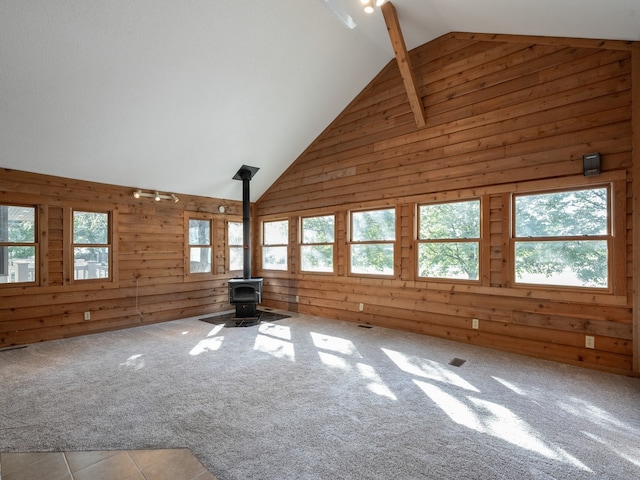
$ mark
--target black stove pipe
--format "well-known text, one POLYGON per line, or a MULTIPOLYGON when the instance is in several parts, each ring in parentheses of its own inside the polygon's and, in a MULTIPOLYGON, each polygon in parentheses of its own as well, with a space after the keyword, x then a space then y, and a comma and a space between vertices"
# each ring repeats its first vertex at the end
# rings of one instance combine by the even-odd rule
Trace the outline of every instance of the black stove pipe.
POLYGON ((247 169, 243 169, 238 172, 243 184, 243 202, 242 206, 243 214, 243 279, 251 279, 251 232, 250 225, 251 221, 250 202, 250 189, 249 184, 252 177, 252 172, 247 169))
POLYGON ((235 305, 236 309, 235 323, 230 326, 247 326, 254 325, 260 322, 260 316, 257 310, 257 304, 261 303, 263 285, 262 278, 251 278, 251 231, 250 227, 251 221, 250 194, 249 183, 253 176, 259 169, 255 167, 243 165, 232 179, 243 181, 243 201, 242 205, 243 221, 243 279, 229 279, 229 302, 235 305))
POLYGON ((233 179, 238 180, 242 180, 243 186, 243 202, 242 206, 243 218, 243 279, 251 279, 251 235, 250 226, 251 220, 250 197, 250 190, 249 183, 252 178, 259 169, 260 168, 244 165, 237 171, 233 179))

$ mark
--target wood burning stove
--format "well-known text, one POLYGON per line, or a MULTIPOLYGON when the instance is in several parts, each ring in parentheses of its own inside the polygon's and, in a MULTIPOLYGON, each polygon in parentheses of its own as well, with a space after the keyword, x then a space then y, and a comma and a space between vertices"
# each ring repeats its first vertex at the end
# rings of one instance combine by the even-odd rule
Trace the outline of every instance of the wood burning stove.
POLYGON ((258 317, 257 310, 257 304, 261 303, 263 288, 263 278, 252 278, 248 279, 229 279, 229 303, 236 306, 236 318, 247 318, 258 317))
POLYGON ((257 305, 261 303, 263 291, 263 278, 251 278, 251 268, 250 197, 249 183, 259 168, 243 165, 232 179, 243 181, 243 279, 230 279, 228 283, 229 295, 229 303, 235 306, 236 311, 235 316, 236 326, 246 326, 260 323, 257 305))

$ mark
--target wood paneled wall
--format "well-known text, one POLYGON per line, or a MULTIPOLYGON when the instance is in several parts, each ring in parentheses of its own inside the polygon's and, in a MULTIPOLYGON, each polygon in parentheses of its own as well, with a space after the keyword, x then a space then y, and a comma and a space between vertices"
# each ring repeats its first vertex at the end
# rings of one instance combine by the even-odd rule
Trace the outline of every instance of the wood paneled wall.
POLYGON ((257 220, 290 219, 290 248, 287 272, 260 271, 265 280, 265 303, 270 306, 362 323, 398 328, 557 361, 626 374, 633 373, 632 234, 632 43, 451 33, 409 52, 428 121, 425 128, 417 127, 394 59, 313 143, 257 203, 257 220), (556 288, 529 288, 513 285, 509 233, 511 194, 521 191, 570 187, 591 182, 613 184, 615 206, 612 292, 603 293, 556 288), (483 201, 482 275, 479 283, 428 281, 416 277, 415 210, 416 203, 479 196, 483 201), (354 208, 396 206, 400 233, 394 278, 359 277, 348 274, 348 212, 354 208), (334 213, 337 219, 336 266, 334 275, 300 273, 298 227, 301 216, 334 213), (601 153, 603 173, 597 177, 582 176, 582 156, 594 152, 601 153), (595 336, 595 349, 585 349, 585 335, 595 336), (480 329, 471 329, 471 318, 480 318, 480 329))
POLYGON ((151 198, 133 199, 134 188, 107 185, 3 169, 0 173, 0 204, 36 205, 39 209, 40 251, 40 272, 37 284, 0 284, 0 348, 11 346, 218 312, 233 309, 228 303, 227 280, 239 272, 227 273, 226 221, 242 221, 241 202, 177 194, 181 202, 166 201, 156 202, 151 198), (69 244, 69 213, 72 208, 89 210, 102 209, 114 212, 114 256, 112 265, 115 277, 113 282, 73 282, 64 260, 70 257, 69 244), (209 214, 214 221, 214 257, 212 274, 185 275, 185 224, 189 218, 185 212, 209 214), (219 214, 217 209, 223 203, 226 207, 226 214, 219 214), (85 311, 91 312, 91 320, 84 320, 85 311))

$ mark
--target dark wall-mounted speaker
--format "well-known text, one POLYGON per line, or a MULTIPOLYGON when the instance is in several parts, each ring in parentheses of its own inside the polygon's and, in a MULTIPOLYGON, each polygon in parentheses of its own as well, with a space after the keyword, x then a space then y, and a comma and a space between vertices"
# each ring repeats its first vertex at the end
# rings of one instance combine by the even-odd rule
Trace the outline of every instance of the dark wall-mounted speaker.
POLYGON ((593 176, 601 174, 601 159, 599 153, 594 153, 592 154, 588 154, 583 156, 583 170, 584 176, 593 176))

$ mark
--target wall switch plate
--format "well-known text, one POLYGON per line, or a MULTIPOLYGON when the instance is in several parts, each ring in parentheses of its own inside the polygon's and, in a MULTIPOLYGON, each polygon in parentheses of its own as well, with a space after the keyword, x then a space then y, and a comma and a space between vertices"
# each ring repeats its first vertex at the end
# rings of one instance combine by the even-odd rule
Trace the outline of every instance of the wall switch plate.
POLYGON ((91 318, 91 312, 89 311, 85 311, 84 314, 84 320, 90 320, 91 318))
POLYGON ((475 329, 479 329, 479 319, 475 318, 473 318, 472 321, 472 328, 475 329))
POLYGON ((587 348, 594 349, 595 347, 595 337, 591 336, 586 336, 585 339, 585 347, 587 348))

